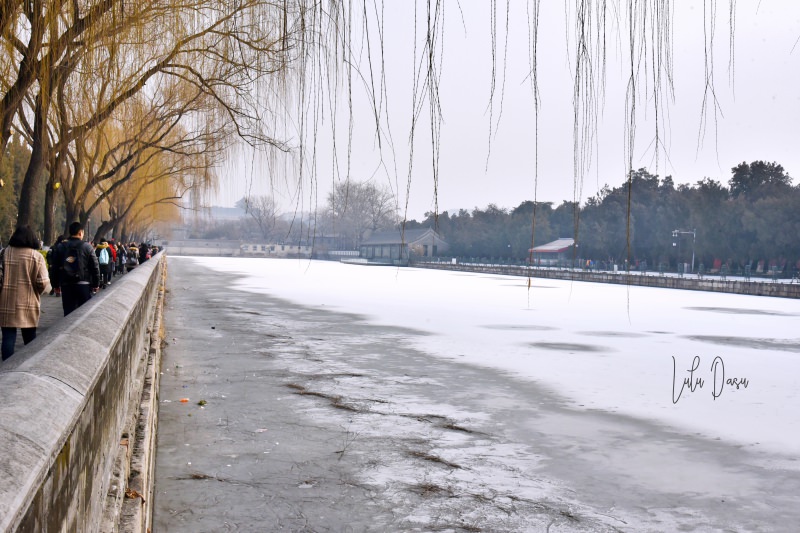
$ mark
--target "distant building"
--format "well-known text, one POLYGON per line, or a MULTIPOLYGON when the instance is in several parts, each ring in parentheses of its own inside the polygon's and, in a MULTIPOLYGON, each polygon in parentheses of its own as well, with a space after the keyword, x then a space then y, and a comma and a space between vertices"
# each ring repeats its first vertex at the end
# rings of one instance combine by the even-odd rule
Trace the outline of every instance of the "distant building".
POLYGON ((236 221, 247 216, 247 212, 243 209, 236 207, 229 207, 213 206, 208 209, 208 218, 212 220, 221 221, 236 221))
POLYGON ((312 247, 306 244, 246 243, 240 241, 193 239, 173 240, 159 240, 154 243, 167 249, 170 255, 215 256, 277 257, 307 258, 312 256, 312 247))
POLYGON ((153 243, 167 249, 168 255, 185 256, 237 256, 241 254, 239 241, 227 240, 184 239, 183 239, 166 239, 153 241, 153 243))
POLYGON ((275 244, 253 243, 245 243, 240 245, 241 255, 245 256, 260 257, 291 257, 295 258, 299 257, 306 258, 310 258, 312 254, 312 246, 304 244, 275 244))
POLYGON ((574 244, 574 239, 570 238, 560 238, 544 245, 536 246, 528 251, 533 254, 533 264, 543 266, 551 266, 570 261, 573 257, 574 244))
POLYGON ((450 246, 433 230, 428 228, 409 230, 402 232, 400 230, 376 232, 365 239, 359 247, 360 257, 370 262, 400 265, 408 264, 409 257, 433 257, 445 252, 450 246))

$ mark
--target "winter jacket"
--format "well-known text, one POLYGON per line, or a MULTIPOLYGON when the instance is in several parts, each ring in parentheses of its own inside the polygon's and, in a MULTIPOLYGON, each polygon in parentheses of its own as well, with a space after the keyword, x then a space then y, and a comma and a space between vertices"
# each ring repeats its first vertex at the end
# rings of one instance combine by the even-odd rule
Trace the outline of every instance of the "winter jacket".
POLYGON ((93 248, 88 242, 82 241, 76 237, 71 237, 58 245, 53 256, 53 279, 51 280, 53 287, 58 288, 62 286, 62 271, 64 260, 67 256, 68 249, 73 246, 78 247, 81 255, 84 259, 82 263, 84 266, 80 274, 80 282, 89 284, 94 288, 99 288, 100 282, 100 273, 98 260, 93 248))
POLYGON ((0 290, 0 327, 27 328, 38 327, 40 315, 40 295, 50 289, 50 283, 47 266, 44 258, 40 252, 30 248, 9 246, 3 252, 3 260, 1 266, 3 281, 0 290))
POLYGON ((114 256, 112 253, 110 244, 105 243, 99 243, 95 248, 95 254, 98 258, 98 263, 102 250, 106 250, 108 256, 108 260, 106 265, 110 265, 114 260, 114 256))

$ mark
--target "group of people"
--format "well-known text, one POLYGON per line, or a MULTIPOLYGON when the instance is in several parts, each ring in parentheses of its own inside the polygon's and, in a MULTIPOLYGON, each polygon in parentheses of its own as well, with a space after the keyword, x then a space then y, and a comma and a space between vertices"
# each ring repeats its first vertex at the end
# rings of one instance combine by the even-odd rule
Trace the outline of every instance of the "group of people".
MULTIPOLYGON (((104 239, 94 246, 93 252, 97 258, 100 279, 97 288, 104 289, 111 285, 113 277, 119 274, 123 274, 132 270, 141 263, 150 259, 153 248, 145 243, 138 245, 133 242, 128 244, 117 243, 114 239, 104 239)), ((55 269, 59 268, 64 257, 58 257, 58 250, 61 243, 70 240, 61 235, 46 256, 47 264, 51 278, 55 278, 55 269)), ((61 296, 60 288, 55 283, 50 295, 61 296)))
POLYGON ((74 222, 69 227, 69 237, 60 237, 46 255, 41 252, 41 243, 29 226, 18 227, 10 238, 8 246, 0 251, 0 328, 2 332, 2 360, 13 356, 17 335, 17 329, 21 329, 24 345, 35 339, 40 315, 40 296, 50 290, 52 295, 61 297, 63 311, 66 316, 89 300, 101 289, 111 285, 111 279, 116 275, 131 271, 141 263, 150 259, 158 250, 145 243, 138 245, 134 243, 124 244, 103 238, 96 246, 84 240, 84 228, 80 222, 74 222))

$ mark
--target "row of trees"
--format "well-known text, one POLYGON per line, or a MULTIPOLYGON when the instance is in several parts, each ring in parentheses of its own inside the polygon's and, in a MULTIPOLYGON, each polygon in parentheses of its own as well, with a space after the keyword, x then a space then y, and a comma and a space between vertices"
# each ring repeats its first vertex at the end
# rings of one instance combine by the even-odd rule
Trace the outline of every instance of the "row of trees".
POLYGON ((3 0, 0 4, 0 132, 0 218, 5 233, 18 223, 40 228, 47 243, 72 220, 95 220, 95 238, 112 231, 119 236, 141 233, 156 220, 176 220, 181 199, 191 191, 215 187, 214 169, 224 151, 236 136, 254 145, 287 148, 272 135, 280 117, 266 116, 270 98, 279 99, 292 61, 301 55, 301 43, 308 41, 298 3, 273 3, 262 0, 184 0, 176 3, 157 0, 3 0))
POLYGON ((336 184, 332 192, 327 195, 325 207, 312 214, 281 214, 273 197, 266 195, 249 195, 239 200, 235 205, 244 211, 245 215, 239 222, 229 221, 219 224, 198 224, 193 232, 194 236, 205 238, 253 239, 265 242, 322 242, 323 237, 328 245, 336 249, 345 250, 356 250, 364 238, 372 232, 397 228, 399 221, 395 195, 388 189, 371 182, 359 182, 348 180, 336 184))
MULTIPOLYGON (((0 0, 0 161, 15 158, 7 185, 15 190, 3 197, 16 213, 15 223, 39 225, 48 243, 71 220, 96 221, 96 238, 111 231, 120 236, 141 232, 156 220, 175 220, 181 199, 192 191, 213 189, 216 179, 214 168, 235 137, 255 146, 291 151, 300 178, 314 179, 318 134, 330 123, 334 145, 342 128, 338 115, 346 108, 349 120, 347 150, 351 149, 353 126, 353 89, 363 84, 372 111, 378 147, 387 145, 386 78, 383 66, 383 9, 376 5, 308 0, 180 0, 0 0), (293 138, 297 149, 283 142, 293 138), (13 154, 20 145, 27 154, 13 154)), ((426 16, 413 17, 426 25, 420 55, 414 54, 412 145, 419 126, 430 119, 434 183, 438 174, 439 131, 442 121, 438 90, 441 71, 443 4, 428 0, 426 16)), ((592 109, 603 86, 602 76, 586 69, 587 61, 605 61, 605 39, 597 41, 589 35, 605 35, 606 15, 578 21, 575 42, 590 43, 575 48, 576 80, 575 136, 577 160, 584 161, 588 152, 580 148, 592 127, 592 109)), ((630 28, 620 33, 630 37, 631 54, 645 58, 656 52, 669 52, 669 16, 644 17, 636 2, 628 1, 630 28)), ((354 220, 333 229, 348 244, 376 222, 354 220)), ((345 219, 352 195, 345 191, 343 204, 335 208, 339 222, 345 219)), ((651 71, 655 81, 671 71, 671 64, 658 62, 651 71)), ((499 19, 493 17, 491 51, 494 60, 499 19)), ((660 98, 661 82, 653 81, 653 102, 660 98)), ((631 79, 638 79, 640 68, 631 63, 631 79)), ((536 31, 532 31, 532 58, 536 56, 536 31)), ((532 10, 530 23, 538 21, 539 9, 532 10)), ((530 75, 535 90, 537 77, 535 67, 530 75)))
MULTIPOLYGON (((693 251, 697 261, 711 268, 717 260, 727 262, 733 270, 763 260, 766 266, 773 264, 783 268, 792 268, 800 257, 800 186, 793 186, 791 178, 779 164, 756 161, 735 166, 727 186, 707 178, 690 185, 676 185, 670 175, 662 179, 643 168, 630 173, 629 182, 615 188, 605 187, 581 205, 566 200, 556 207, 550 202, 524 202, 510 210, 495 205, 452 213, 428 214, 426 219, 405 221, 406 229, 434 227, 450 245, 449 254, 464 257, 492 257, 524 261, 530 259, 530 248, 563 237, 573 237, 578 244, 576 258, 632 263, 644 261, 653 268, 662 263, 672 265, 690 262, 693 251), (696 239, 687 234, 695 231, 696 239)), ((327 197, 326 205, 315 214, 300 216, 281 216, 273 199, 267 196, 245 197, 237 204, 247 215, 240 221, 205 227, 197 236, 208 238, 248 238, 276 242, 324 243, 330 249, 353 250, 372 232, 400 228, 396 199, 392 192, 371 182, 340 182, 327 197)))
POLYGON ((692 185, 675 185, 670 175, 662 179, 644 169, 630 172, 630 182, 615 188, 605 187, 582 206, 566 201, 556 207, 550 202, 525 202, 510 210, 491 205, 484 209, 464 210, 454 213, 429 214, 425 220, 407 222, 406 227, 436 227, 450 245, 450 255, 469 257, 497 257, 527 260, 531 245, 544 244, 560 237, 574 237, 578 244, 577 257, 600 260, 633 261, 645 260, 654 268, 661 263, 690 262, 693 238, 684 235, 673 238, 673 230, 696 230, 695 255, 709 269, 717 258, 735 268, 762 260, 786 268, 792 268, 800 258, 800 186, 792 186, 791 179, 780 164, 758 161, 736 165, 727 186, 707 178, 692 185))

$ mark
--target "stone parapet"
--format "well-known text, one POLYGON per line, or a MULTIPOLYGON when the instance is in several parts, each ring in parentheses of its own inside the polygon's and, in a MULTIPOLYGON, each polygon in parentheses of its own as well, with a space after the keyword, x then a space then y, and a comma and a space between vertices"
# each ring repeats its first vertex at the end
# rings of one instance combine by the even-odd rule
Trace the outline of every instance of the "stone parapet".
MULTIPOLYGON (((159 254, 116 282, 112 294, 92 300, 38 336, 36 342, 0 365, 0 531, 100 531, 117 529, 126 493, 135 499, 128 486, 131 459, 141 420, 143 393, 158 363, 152 344, 158 340, 166 261, 164 254, 159 254)), ((146 409, 157 409, 157 401, 150 401, 146 409)))

